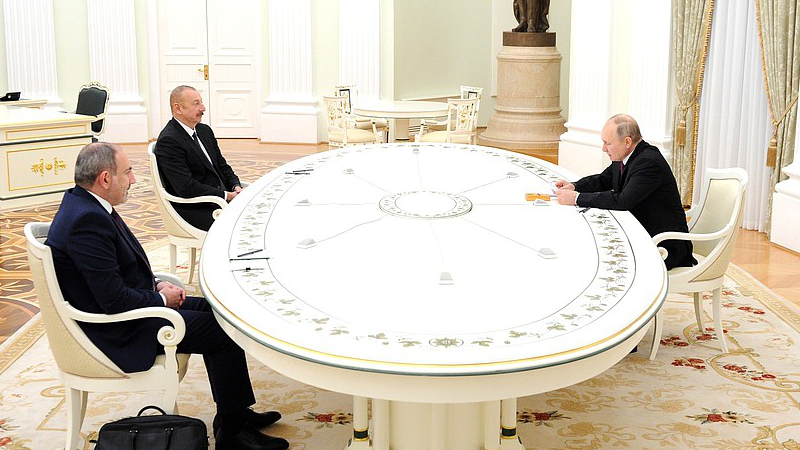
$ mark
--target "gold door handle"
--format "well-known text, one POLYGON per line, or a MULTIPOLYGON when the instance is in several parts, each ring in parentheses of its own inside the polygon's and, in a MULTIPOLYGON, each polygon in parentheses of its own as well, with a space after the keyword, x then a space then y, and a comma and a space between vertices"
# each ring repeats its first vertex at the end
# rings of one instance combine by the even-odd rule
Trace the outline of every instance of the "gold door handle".
POLYGON ((198 68, 197 70, 198 72, 202 72, 204 76, 204 80, 208 80, 209 78, 209 67, 208 65, 204 65, 203 68, 198 68))

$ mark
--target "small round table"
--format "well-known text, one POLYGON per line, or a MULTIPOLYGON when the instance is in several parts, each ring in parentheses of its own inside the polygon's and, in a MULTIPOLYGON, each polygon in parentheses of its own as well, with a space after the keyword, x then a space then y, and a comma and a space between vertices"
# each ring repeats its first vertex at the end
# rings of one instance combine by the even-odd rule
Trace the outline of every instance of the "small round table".
POLYGON ((278 372, 305 383, 354 396, 354 431, 348 449, 405 450, 424 448, 524 449, 516 434, 516 398, 572 385, 601 373, 627 355, 640 340, 667 295, 667 273, 651 237, 630 213, 563 206, 546 200, 526 201, 526 193, 548 193, 552 182, 571 175, 557 166, 520 154, 481 146, 422 143, 348 147, 303 157, 271 171, 247 188, 223 212, 206 237, 200 265, 201 287, 223 328, 244 350, 278 372), (372 399, 372 422, 368 422, 368 399, 372 399))
POLYGON ((394 140, 408 140, 409 119, 433 118, 446 116, 448 111, 448 104, 444 102, 420 101, 363 100, 358 102, 353 105, 353 114, 364 117, 394 119, 394 140))

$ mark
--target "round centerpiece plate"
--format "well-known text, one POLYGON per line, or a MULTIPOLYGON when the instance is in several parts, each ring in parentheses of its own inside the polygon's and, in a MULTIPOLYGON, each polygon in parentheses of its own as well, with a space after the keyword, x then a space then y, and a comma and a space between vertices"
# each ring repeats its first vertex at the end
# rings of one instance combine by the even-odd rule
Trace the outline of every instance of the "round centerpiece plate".
POLYGON ((472 208, 472 201, 461 195, 452 193, 436 191, 408 191, 389 195, 381 199, 379 203, 381 210, 389 214, 400 217, 426 219, 447 218, 459 216, 468 213, 472 208))

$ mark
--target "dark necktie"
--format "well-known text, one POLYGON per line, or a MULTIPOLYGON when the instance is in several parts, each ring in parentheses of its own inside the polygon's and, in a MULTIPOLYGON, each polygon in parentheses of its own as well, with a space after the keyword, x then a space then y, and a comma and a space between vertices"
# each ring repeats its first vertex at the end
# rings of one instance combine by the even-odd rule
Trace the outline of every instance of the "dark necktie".
POLYGON ((200 150, 204 153, 211 165, 214 172, 218 179, 219 183, 219 188, 226 189, 225 183, 223 181, 221 176, 212 160, 210 159, 210 155, 205 151, 203 149, 202 145, 201 145, 196 131, 194 131, 192 135, 194 141, 200 150))
POLYGON ((112 208, 111 217, 113 218, 118 230, 129 245, 139 257, 143 259, 153 282, 152 288, 155 290, 155 277, 146 254, 138 241, 114 208, 112 208))
POLYGON ((625 165, 624 162, 620 162, 620 175, 622 175, 623 174, 625 165))

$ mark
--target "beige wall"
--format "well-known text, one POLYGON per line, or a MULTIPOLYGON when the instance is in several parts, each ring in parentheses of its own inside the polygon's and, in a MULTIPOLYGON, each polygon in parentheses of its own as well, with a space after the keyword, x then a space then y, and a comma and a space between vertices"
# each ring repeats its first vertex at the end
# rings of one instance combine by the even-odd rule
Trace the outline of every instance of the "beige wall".
MULTIPOLYGON (((460 84, 484 87, 479 124, 484 127, 493 114, 496 101, 491 92, 494 61, 499 50, 492 47, 493 39, 501 43, 502 31, 508 31, 516 25, 512 7, 512 0, 499 0, 475 2, 465 2, 461 0, 438 0, 434 2, 423 0, 404 0, 394 2, 394 51, 393 66, 394 86, 393 93, 395 99, 430 97, 445 95, 458 95, 460 84)), ((571 0, 551 1, 549 18, 550 31, 557 33, 557 47, 563 57, 562 61, 560 86, 563 115, 567 117, 568 95, 571 0)))
MULTIPOLYGON (((394 45, 394 99, 403 99, 459 95, 459 85, 481 86, 486 88, 491 85, 491 22, 492 12, 491 1, 467 2, 463 0, 438 0, 434 2, 423 0, 401 0, 394 3, 395 24, 394 45)), ((492 109, 482 105, 481 125, 487 122, 492 109)))

